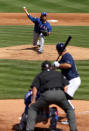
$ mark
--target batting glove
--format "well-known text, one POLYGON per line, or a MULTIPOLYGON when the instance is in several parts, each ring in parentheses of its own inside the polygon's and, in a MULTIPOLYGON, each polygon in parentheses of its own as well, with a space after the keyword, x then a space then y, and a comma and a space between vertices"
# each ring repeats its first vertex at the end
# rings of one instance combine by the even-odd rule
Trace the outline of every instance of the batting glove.
POLYGON ((61 64, 57 61, 54 61, 53 65, 56 67, 59 67, 60 65, 61 64))

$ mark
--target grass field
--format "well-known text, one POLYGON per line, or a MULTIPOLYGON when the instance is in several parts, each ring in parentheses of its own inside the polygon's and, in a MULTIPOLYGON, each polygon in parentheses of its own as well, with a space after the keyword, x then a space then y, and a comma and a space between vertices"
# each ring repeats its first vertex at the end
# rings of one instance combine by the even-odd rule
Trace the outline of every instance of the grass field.
POLYGON ((22 98, 25 92, 28 91, 29 88, 34 76, 38 73, 40 69, 39 66, 40 62, 23 61, 13 60, 0 60, 0 99, 13 98, 22 98))
MULTIPOLYGON (((39 74, 41 61, 31 61, 9 60, 0 60, 0 99, 23 98, 25 93, 27 92, 30 87, 32 81, 34 77, 38 72, 39 74)), ((82 99, 89 100, 89 76, 88 78, 89 74, 89 61, 76 61, 76 62, 79 72, 80 75, 82 80, 82 83, 80 87, 75 95, 75 99, 82 99)))
MULTIPOLYGON (((72 35, 72 39, 70 45, 78 46, 83 47, 89 48, 89 26, 53 26, 52 29, 52 34, 48 37, 46 39, 45 43, 48 44, 55 44, 59 42, 65 42, 65 41, 69 35, 72 35)), ((32 44, 33 27, 34 26, 0 26, 0 47, 11 46, 21 45, 26 44, 32 44)))
POLYGON ((56 12, 61 13, 59 12, 64 13, 71 13, 78 12, 82 13, 86 12, 84 13, 89 13, 88 4, 89 6, 89 0, 54 0, 56 1, 52 0, 14 0, 16 1, 12 0, 0 0, 0 12, 23 12, 22 7, 25 6, 30 10, 28 11, 35 12, 40 12, 44 11, 58 13, 56 12))

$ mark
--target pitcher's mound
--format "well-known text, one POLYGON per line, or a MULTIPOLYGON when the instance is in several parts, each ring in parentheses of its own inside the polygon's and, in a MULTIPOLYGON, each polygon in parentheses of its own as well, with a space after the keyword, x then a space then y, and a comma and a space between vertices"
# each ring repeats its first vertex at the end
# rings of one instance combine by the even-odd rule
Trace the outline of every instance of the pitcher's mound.
MULTIPOLYGON (((58 55, 57 51, 56 50, 56 45, 46 45, 44 46, 44 50, 42 54, 38 54, 38 50, 37 52, 38 49, 34 49, 32 45, 23 45, 19 46, 14 46, 10 47, 0 48, 0 59, 12 59, 27 60, 53 60, 53 61, 57 59, 58 55)), ((67 49, 72 55, 73 56, 75 60, 89 60, 89 48, 84 48, 72 46, 68 46, 67 49)))

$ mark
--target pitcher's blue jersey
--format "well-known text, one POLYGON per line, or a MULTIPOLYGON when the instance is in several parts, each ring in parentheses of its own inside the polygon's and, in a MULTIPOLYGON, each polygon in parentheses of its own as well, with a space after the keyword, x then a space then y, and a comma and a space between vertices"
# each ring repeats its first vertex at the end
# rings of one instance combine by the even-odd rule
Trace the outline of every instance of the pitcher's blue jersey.
POLYGON ((71 68, 67 69, 62 68, 64 69, 61 69, 62 73, 67 79, 68 80, 70 80, 79 76, 78 71, 77 73, 76 65, 72 56, 70 55, 72 54, 67 53, 65 54, 64 55, 59 62, 60 64, 65 63, 67 63, 71 65, 71 68))
POLYGON ((40 18, 34 17, 32 17, 29 13, 28 18, 35 24, 34 29, 34 30, 36 33, 40 33, 41 30, 48 30, 46 31, 51 32, 52 28, 49 22, 47 21, 44 23, 42 22, 40 18))

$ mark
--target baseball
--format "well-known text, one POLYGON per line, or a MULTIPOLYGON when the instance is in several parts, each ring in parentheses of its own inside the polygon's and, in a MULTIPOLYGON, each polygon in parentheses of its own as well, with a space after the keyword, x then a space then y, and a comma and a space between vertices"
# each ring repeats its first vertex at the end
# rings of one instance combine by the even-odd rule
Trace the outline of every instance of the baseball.
POLYGON ((25 6, 22 8, 27 8, 25 6))

